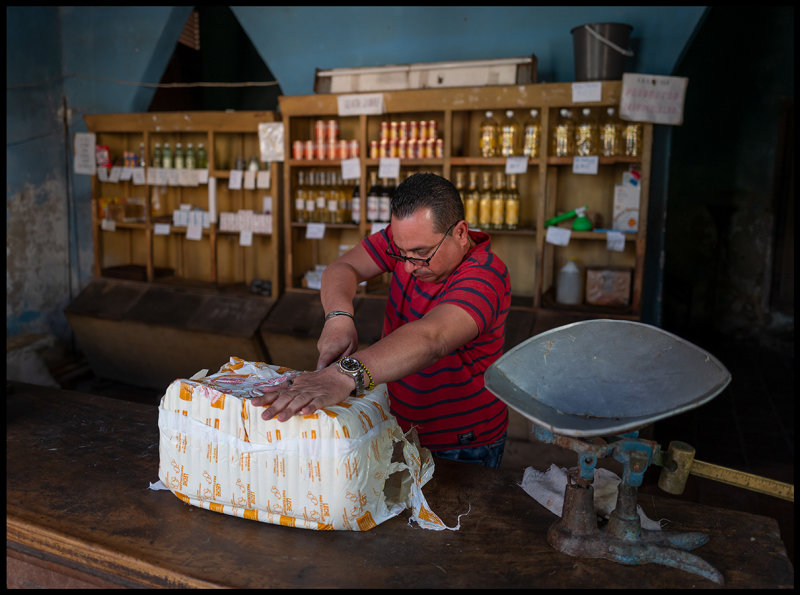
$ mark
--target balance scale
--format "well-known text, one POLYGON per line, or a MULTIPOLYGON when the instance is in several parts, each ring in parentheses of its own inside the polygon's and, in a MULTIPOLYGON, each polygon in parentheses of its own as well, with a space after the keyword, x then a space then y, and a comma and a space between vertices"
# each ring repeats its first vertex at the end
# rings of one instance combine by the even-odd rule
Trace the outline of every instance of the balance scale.
POLYGON ((600 319, 569 324, 534 336, 511 349, 491 365, 485 373, 485 385, 493 394, 534 423, 533 431, 538 440, 572 450, 578 454, 578 467, 569 470, 561 519, 548 528, 547 542, 558 551, 575 557, 602 558, 629 565, 657 563, 694 573, 724 585, 722 573, 690 551, 708 542, 706 533, 643 530, 637 511, 637 494, 646 470, 652 463, 663 467, 659 487, 673 493, 681 493, 689 470, 676 464, 672 451, 663 452, 658 444, 638 437, 638 430, 648 424, 688 411, 710 401, 730 383, 731 374, 714 356, 686 341, 659 328, 638 322, 600 319), (616 506, 604 528, 599 527, 593 504, 593 478, 598 459, 610 456, 624 465, 616 506))

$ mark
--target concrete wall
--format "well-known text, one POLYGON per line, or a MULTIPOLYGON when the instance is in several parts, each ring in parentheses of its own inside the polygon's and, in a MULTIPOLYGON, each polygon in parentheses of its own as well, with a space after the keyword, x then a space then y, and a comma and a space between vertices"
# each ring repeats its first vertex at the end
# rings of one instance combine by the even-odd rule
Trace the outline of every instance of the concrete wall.
MULTIPOLYGON (((7 7, 7 309, 7 335, 26 332, 52 334, 63 340, 70 336, 62 309, 92 278, 92 249, 91 222, 89 177, 72 175, 71 144, 74 133, 85 131, 84 113, 145 112, 156 89, 134 83, 158 83, 192 7, 43 7, 7 7)), ((312 94, 315 68, 339 68, 404 63, 527 56, 535 52, 539 61, 539 81, 562 82, 574 80, 571 28, 588 22, 623 22, 633 25, 631 47, 636 53, 627 70, 669 75, 704 13, 705 7, 475 7, 299 7, 231 7, 286 95, 312 94)), ((669 131, 661 131, 654 174, 663 176, 669 160, 669 131)), ((652 208, 664 210, 666 178, 654 182, 652 208)), ((649 300, 658 316, 658 275, 649 300)), ((652 226, 654 246, 660 249, 659 228, 652 226)))

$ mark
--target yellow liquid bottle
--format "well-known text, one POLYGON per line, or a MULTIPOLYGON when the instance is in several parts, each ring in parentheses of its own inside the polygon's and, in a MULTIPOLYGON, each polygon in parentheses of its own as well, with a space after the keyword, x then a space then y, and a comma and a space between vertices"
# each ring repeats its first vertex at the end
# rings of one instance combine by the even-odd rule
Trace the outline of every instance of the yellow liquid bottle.
POLYGON ((491 228, 492 202, 491 174, 488 170, 481 172, 481 185, 479 201, 478 218, 478 227, 485 230, 491 228))
POLYGON ((623 154, 626 156, 637 157, 641 155, 642 135, 642 124, 638 122, 625 122, 622 129, 622 136, 623 154))
POLYGON ((474 229, 478 227, 479 223, 479 202, 480 198, 477 181, 477 171, 469 171, 469 183, 464 202, 465 208, 465 218, 469 227, 474 229))
POLYGON ((599 127, 599 135, 600 155, 607 157, 613 157, 621 154, 620 146, 621 130, 620 122, 616 115, 616 109, 613 107, 608 107, 605 111, 599 127))
POLYGON ((491 210, 491 228, 495 230, 499 230, 504 228, 505 216, 505 201, 506 197, 505 188, 505 174, 499 171, 495 173, 494 187, 492 191, 491 210))
POLYGON ((505 228, 509 230, 517 230, 519 223, 519 214, 520 204, 519 193, 517 185, 517 178, 516 174, 509 174, 507 188, 505 198, 505 228))
POLYGON ((571 112, 565 108, 560 109, 560 117, 553 130, 552 143, 552 156, 559 157, 568 157, 573 155, 574 151, 574 124, 572 120, 571 112))
POLYGON ((591 108, 583 108, 579 119, 575 127, 575 156, 589 156, 598 154, 598 132, 597 125, 593 117, 591 108))
POLYGON ((498 155, 498 147, 499 125, 494 119, 492 110, 485 112, 485 118, 480 125, 480 135, 479 142, 480 156, 485 157, 493 157, 498 155))
POLYGON ((520 154, 520 127, 515 119, 513 110, 507 110, 505 113, 506 116, 501 126, 500 145, 500 152, 502 156, 512 156, 520 154))
POLYGON ((529 113, 529 118, 525 123, 523 137, 523 155, 533 158, 539 158, 541 126, 538 109, 531 109, 529 113))

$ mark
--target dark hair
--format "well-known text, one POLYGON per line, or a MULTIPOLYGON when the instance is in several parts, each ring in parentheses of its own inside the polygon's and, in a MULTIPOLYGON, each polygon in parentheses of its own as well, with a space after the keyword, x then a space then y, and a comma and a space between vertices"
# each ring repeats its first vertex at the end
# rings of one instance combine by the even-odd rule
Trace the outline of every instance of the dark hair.
POLYGON ((452 225, 465 218, 464 208, 459 192, 451 182, 445 178, 432 173, 416 173, 397 186, 391 200, 391 214, 398 219, 405 219, 421 209, 428 207, 431 211, 436 232, 443 233, 452 225))

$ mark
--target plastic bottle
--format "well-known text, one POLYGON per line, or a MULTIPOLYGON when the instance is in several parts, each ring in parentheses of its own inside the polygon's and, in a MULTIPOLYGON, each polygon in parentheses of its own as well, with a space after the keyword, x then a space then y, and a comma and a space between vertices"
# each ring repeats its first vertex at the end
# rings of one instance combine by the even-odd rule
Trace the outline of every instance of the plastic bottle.
POLYGON ((478 207, 480 198, 478 188, 477 179, 478 171, 469 171, 469 182, 464 201, 465 209, 465 219, 469 227, 474 229, 478 227, 479 218, 478 217, 478 207))
POLYGON ((300 170, 297 174, 298 178, 297 185, 295 191, 295 221, 300 223, 307 222, 306 215, 306 199, 307 195, 305 187, 305 180, 304 171, 300 170))
POLYGON ((582 303, 582 276, 581 271, 576 263, 576 259, 572 256, 568 261, 559 271, 558 275, 556 293, 556 301, 561 304, 568 305, 577 305, 582 303))
POLYGON ((529 118, 525 123, 523 137, 523 155, 533 158, 539 158, 541 127, 538 109, 531 109, 529 113, 529 118))
POLYGON ((509 230, 513 230, 517 229, 519 222, 519 208, 520 204, 518 187, 516 174, 509 174, 505 201, 505 228, 509 230))
POLYGON ((486 111, 484 120, 480 124, 480 137, 479 141, 480 155, 483 157, 493 157, 498 155, 498 145, 499 127, 498 123, 494 120, 492 111, 486 111))
POLYGON ((598 134, 597 125, 593 117, 591 108, 583 108, 579 119, 575 127, 575 156, 589 156, 598 154, 598 134))
POLYGON ((642 134, 642 123, 629 121, 624 123, 622 130, 622 135, 623 155, 637 157, 641 154, 642 134))
POLYGON ((199 169, 208 169, 208 164, 207 153, 203 143, 198 143, 197 161, 197 165, 199 169))
POLYGON ((177 143, 175 148, 174 165, 175 169, 184 169, 184 152, 181 143, 177 143))
POLYGON ((613 107, 608 107, 605 111, 600 123, 599 130, 599 147, 601 156, 610 157, 616 156, 620 154, 620 137, 621 127, 620 122, 616 115, 616 109, 613 107))
POLYGON ((552 143, 552 155, 556 157, 568 157, 574 155, 574 125, 570 110, 563 108, 560 111, 559 119, 553 130, 552 143))
POLYGON ((505 113, 506 116, 502 124, 500 140, 500 152, 502 156, 512 156, 520 154, 520 127, 518 123, 515 119, 513 110, 507 110, 505 113))
MULTIPOLYGON (((301 184, 304 190, 305 208, 305 222, 311 222, 316 221, 315 217, 316 203, 316 198, 313 191, 312 184, 312 176, 313 170, 305 171, 305 178, 301 184)), ((300 184, 300 180, 298 177, 298 181, 300 184)))
POLYGON ((138 161, 137 166, 140 167, 145 167, 146 163, 146 159, 145 152, 144 142, 140 142, 139 149, 138 161))
POLYGON ((192 143, 188 143, 186 151, 185 160, 185 165, 186 169, 192 170, 196 168, 196 160, 194 148, 192 143))
POLYGON ((170 144, 165 142, 163 146, 162 153, 162 162, 161 167, 167 169, 171 169, 173 166, 171 149, 170 148, 170 144))
POLYGON ((491 204, 492 200, 491 181, 491 172, 487 171, 481 171, 481 185, 479 201, 478 220, 478 227, 485 230, 491 228, 491 204))
POLYGON ((255 156, 251 156, 248 163, 248 170, 252 172, 256 173, 260 170, 260 166, 258 158, 255 156))
POLYGON ((162 167, 162 157, 161 144, 157 142, 154 146, 152 157, 151 166, 155 168, 159 168, 162 167))
POLYGON ((501 171, 496 171, 495 176, 491 202, 491 229, 500 230, 504 228, 505 214, 505 203, 506 199, 505 186, 505 174, 501 171))

